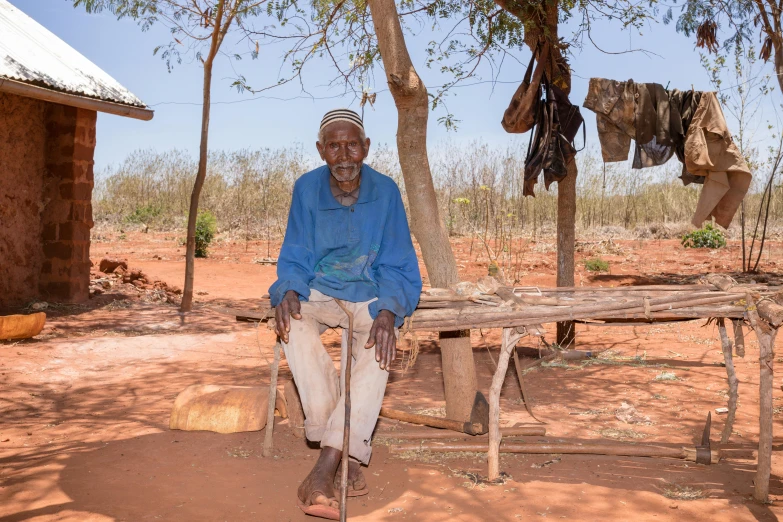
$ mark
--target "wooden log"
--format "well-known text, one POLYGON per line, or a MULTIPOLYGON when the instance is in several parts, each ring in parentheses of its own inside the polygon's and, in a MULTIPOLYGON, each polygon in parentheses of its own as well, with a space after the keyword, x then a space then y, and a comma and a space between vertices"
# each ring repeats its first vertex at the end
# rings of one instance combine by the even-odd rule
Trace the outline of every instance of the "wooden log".
MULTIPOLYGON (((626 444, 614 442, 601 442, 579 443, 572 442, 560 443, 522 443, 515 442, 500 444, 499 453, 548 454, 578 454, 638 457, 658 457, 682 459, 696 463, 696 449, 689 447, 670 447, 647 445, 626 444)), ((479 442, 427 442, 429 443, 394 444, 389 447, 391 453, 401 453, 411 451, 449 452, 486 452, 492 447, 479 442)), ((711 450, 711 464, 717 463, 721 457, 721 450, 711 450)))
POLYGON ((279 339, 274 346, 274 357, 271 369, 268 405, 267 412, 266 429, 262 453, 264 457, 268 457, 272 455, 273 445, 274 419, 275 404, 277 396, 277 385, 281 346, 279 339))
POLYGON ((637 305, 633 303, 614 303, 607 305, 573 307, 566 310, 555 307, 532 307, 531 310, 487 313, 471 313, 458 311, 450 317, 441 315, 437 321, 426 320, 426 312, 422 311, 420 316, 415 314, 411 322, 412 329, 438 331, 459 328, 476 328, 505 327, 595 318, 599 318, 612 312, 639 313, 673 310, 681 308, 732 302, 737 299, 736 295, 717 295, 719 296, 690 298, 690 297, 650 299, 648 308, 641 302, 637 305))
POLYGON ((726 445, 729 441, 735 420, 738 397, 738 385, 739 383, 733 363, 732 346, 726 331, 725 322, 723 318, 719 318, 717 322, 719 331, 729 387, 728 411, 721 437, 721 443, 726 445))
POLYGON ((591 292, 617 292, 621 291, 626 292, 661 291, 674 292, 711 291, 718 289, 713 285, 707 284, 686 284, 684 285, 641 285, 617 287, 562 287, 541 289, 543 293, 563 293, 582 292, 586 291, 591 292))
MULTIPOLYGON (((754 497, 757 501, 769 502, 769 483, 771 472, 772 444, 773 436, 773 396, 772 392, 773 378, 774 344, 778 330, 761 317, 761 307, 749 291, 746 296, 748 317, 759 342, 759 366, 760 370, 759 389, 759 441, 757 469, 755 480, 754 497)), ((771 311, 767 308, 765 315, 771 311)))
POLYGON ((499 422, 500 407, 499 404, 500 394, 508 366, 511 350, 515 349, 516 343, 522 335, 512 328, 503 328, 503 339, 497 368, 493 376, 489 394, 489 431, 488 468, 488 477, 490 481, 495 480, 499 477, 499 448, 502 436, 500 431, 499 422))
MULTIPOLYGON (((428 430, 405 431, 393 432, 380 432, 376 433, 375 438, 386 439, 397 439, 401 440, 414 439, 454 439, 477 440, 488 440, 488 434, 480 435, 472 435, 446 430, 430 429, 428 430)), ((500 428, 501 437, 546 436, 546 429, 542 426, 524 426, 520 427, 516 427, 500 428)))

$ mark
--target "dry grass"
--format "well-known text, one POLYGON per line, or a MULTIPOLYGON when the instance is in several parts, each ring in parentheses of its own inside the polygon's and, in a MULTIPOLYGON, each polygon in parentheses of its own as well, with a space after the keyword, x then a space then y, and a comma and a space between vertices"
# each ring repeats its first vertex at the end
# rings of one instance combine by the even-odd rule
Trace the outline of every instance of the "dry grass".
MULTIPOLYGON (((451 235, 474 237, 469 254, 474 258, 494 258, 509 278, 521 278, 520 262, 527 252, 551 253, 557 248, 549 239, 555 236, 557 208, 556 183, 549 192, 538 185, 535 198, 522 197, 525 139, 515 147, 500 149, 480 142, 467 146, 441 145, 432 148, 432 171, 443 219, 451 235)), ((630 172, 624 163, 607 164, 605 174, 598 149, 588 149, 577 156, 579 172, 577 180, 577 225, 581 239, 579 249, 592 255, 627 255, 613 240, 635 238, 656 240, 678 238, 694 228, 688 224, 701 190, 695 186, 684 187, 678 179, 680 165, 675 160, 663 167, 630 172)), ((200 205, 216 214, 220 234, 230 239, 280 239, 284 233, 293 184, 299 176, 322 162, 300 146, 286 148, 212 152, 200 205)), ((179 150, 160 152, 140 149, 118 164, 97 172, 94 194, 94 221, 124 229, 130 227, 183 231, 196 167, 195 159, 179 150)), ((367 164, 392 177, 405 193, 396 153, 387 147, 374 148, 367 164)), ((783 234, 783 185, 774 188, 768 234, 772 239, 783 234)), ((761 196, 755 184, 745 201, 749 215, 754 216, 761 196)), ((736 240, 740 227, 732 227, 726 234, 736 240)), ((757 185, 763 176, 753 178, 757 185)))
POLYGON ((607 438, 617 440, 642 439, 647 437, 647 435, 636 431, 632 429, 624 429, 608 428, 604 428, 598 432, 601 436, 607 438))
POLYGON ((701 489, 695 488, 697 487, 686 486, 674 483, 667 483, 663 488, 663 495, 667 498, 674 500, 688 501, 702 499, 708 495, 701 489))

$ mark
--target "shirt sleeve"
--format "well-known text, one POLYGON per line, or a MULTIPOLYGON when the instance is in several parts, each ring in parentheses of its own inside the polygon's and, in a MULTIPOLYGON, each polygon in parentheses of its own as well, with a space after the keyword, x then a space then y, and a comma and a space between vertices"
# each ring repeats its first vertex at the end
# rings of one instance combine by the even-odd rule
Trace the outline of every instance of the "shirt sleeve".
POLYGON ((380 310, 390 310, 395 316, 395 327, 401 327, 405 317, 411 315, 418 304, 422 288, 422 282, 417 257, 412 242, 409 227, 400 193, 397 189, 391 201, 377 260, 374 264, 375 279, 378 285, 378 299, 369 305, 369 313, 374 319, 380 310))
POLYGON ((298 293, 302 300, 308 300, 310 293, 309 285, 314 277, 314 240, 313 221, 310 211, 305 207, 301 184, 296 184, 293 194, 286 231, 277 264, 277 280, 269 289, 271 305, 276 306, 281 302, 287 291, 292 290, 298 293))

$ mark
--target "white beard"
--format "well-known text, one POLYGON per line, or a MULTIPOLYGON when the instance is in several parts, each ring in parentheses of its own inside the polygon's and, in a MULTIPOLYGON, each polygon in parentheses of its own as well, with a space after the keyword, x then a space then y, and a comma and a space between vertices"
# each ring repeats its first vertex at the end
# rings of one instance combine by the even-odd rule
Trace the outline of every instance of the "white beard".
POLYGON ((339 183, 352 181, 358 177, 361 173, 362 163, 344 162, 329 167, 332 175, 339 183), (347 167, 352 170, 338 170, 339 167, 345 168, 347 167))

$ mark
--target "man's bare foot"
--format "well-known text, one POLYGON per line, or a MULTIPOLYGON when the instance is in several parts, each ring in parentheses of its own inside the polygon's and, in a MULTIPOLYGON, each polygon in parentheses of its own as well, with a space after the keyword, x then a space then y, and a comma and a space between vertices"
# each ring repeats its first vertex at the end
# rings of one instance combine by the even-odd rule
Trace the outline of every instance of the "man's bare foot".
POLYGON ((302 483, 298 489, 298 496, 300 501, 306 506, 315 504, 319 504, 334 508, 339 510, 339 503, 336 498, 333 483, 334 477, 341 458, 341 451, 328 447, 322 449, 318 460, 314 467, 302 483))
MULTIPOLYGON (((355 492, 365 490, 366 486, 367 486, 365 478, 362 472, 360 463, 349 458, 348 481, 348 493, 350 497, 352 491, 355 492)), ((335 492, 339 494, 342 474, 342 464, 340 464, 337 470, 334 478, 333 487, 335 492)))

